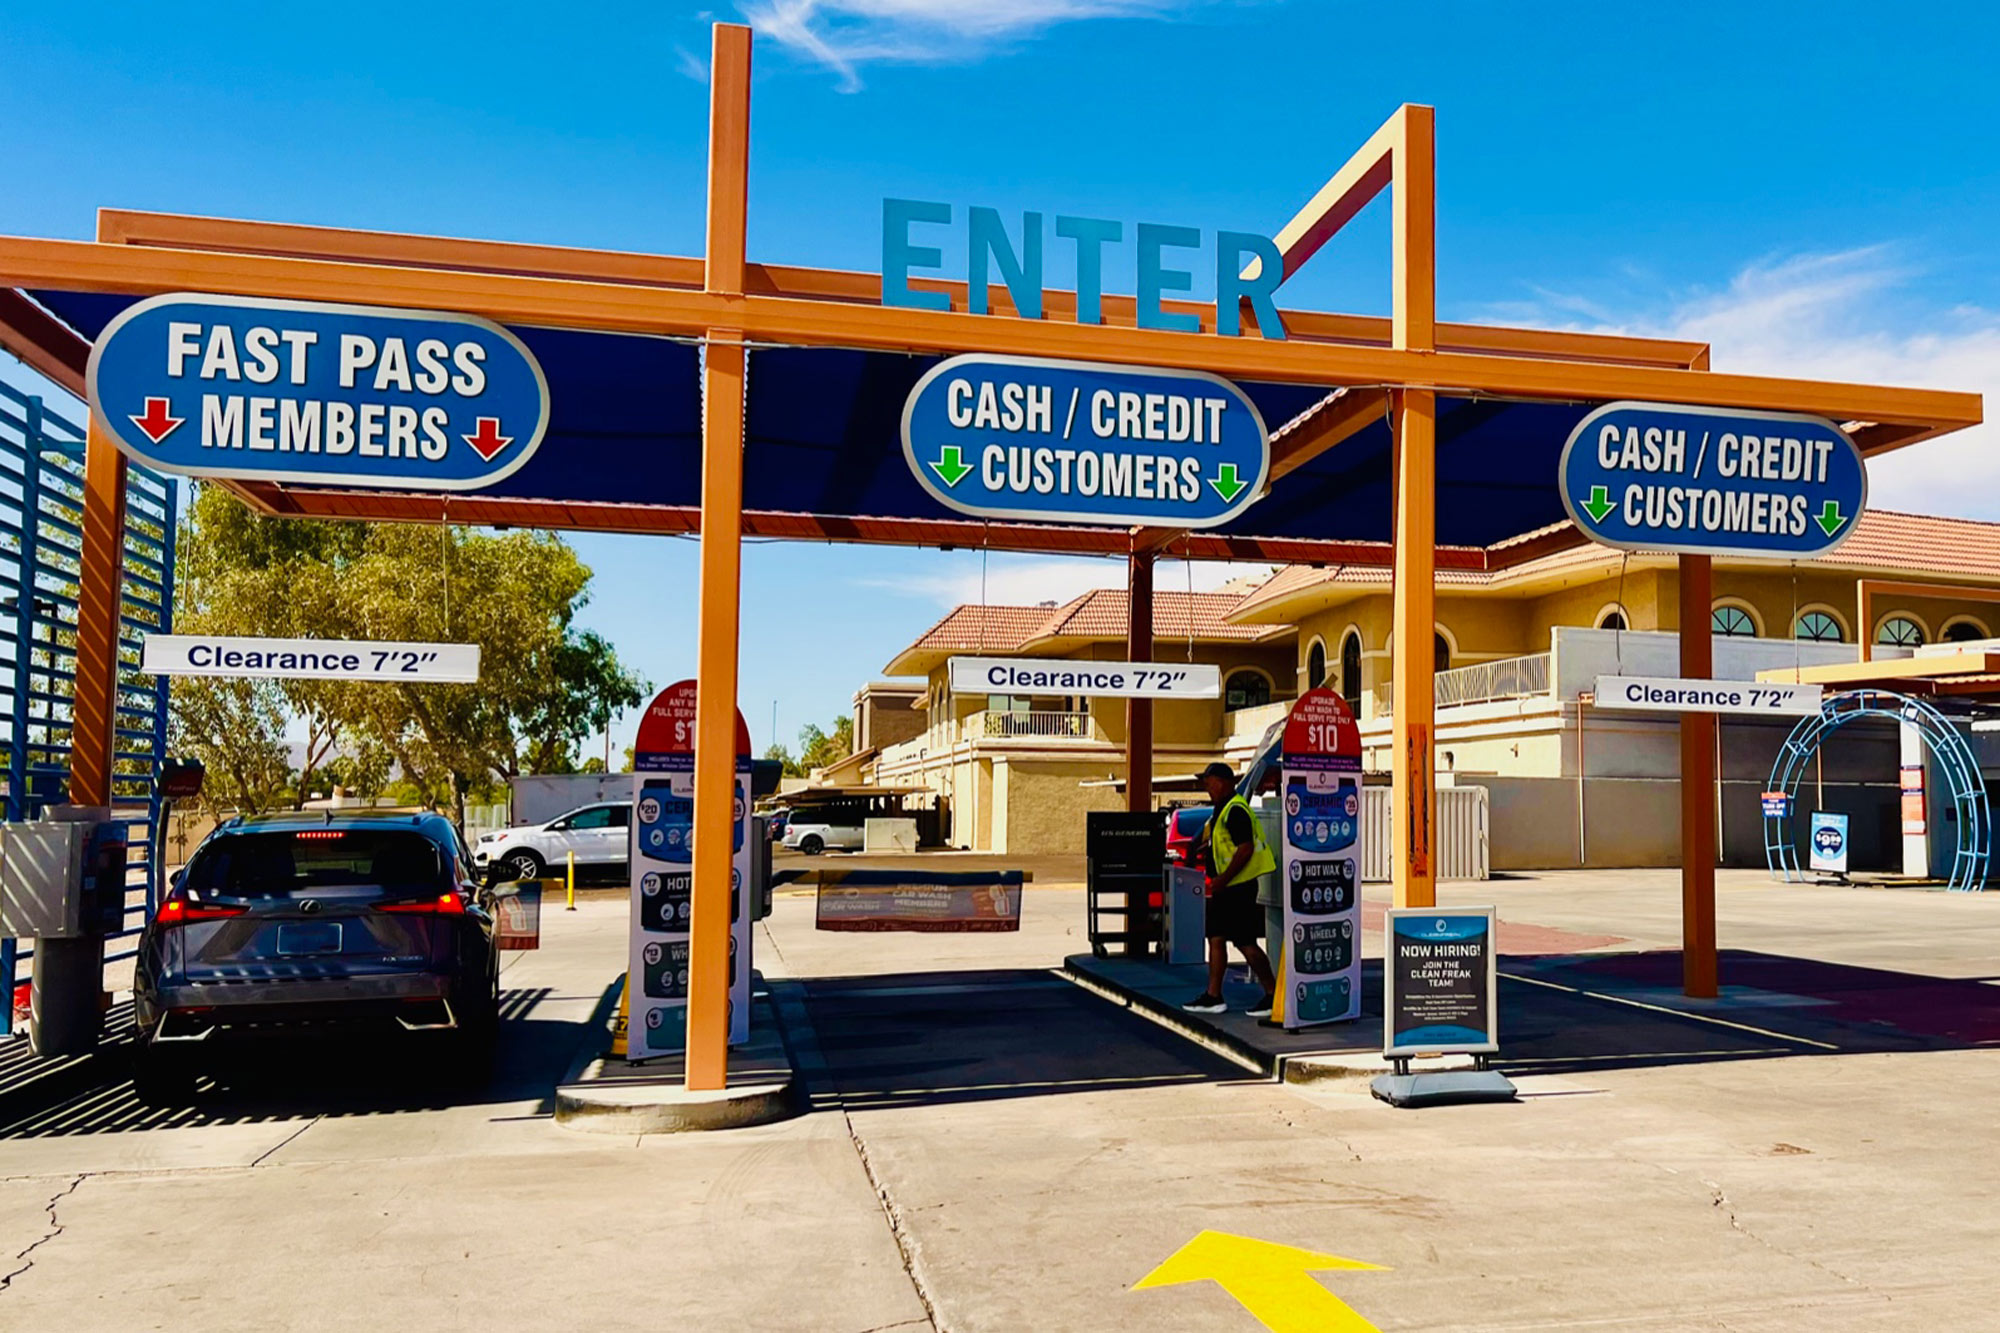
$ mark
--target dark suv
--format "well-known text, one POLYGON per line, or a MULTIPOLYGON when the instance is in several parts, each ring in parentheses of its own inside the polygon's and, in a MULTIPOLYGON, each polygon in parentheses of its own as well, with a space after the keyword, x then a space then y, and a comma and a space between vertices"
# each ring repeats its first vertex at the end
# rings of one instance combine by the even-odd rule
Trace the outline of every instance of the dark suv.
POLYGON ((187 1095, 202 1058, 218 1037, 258 1029, 398 1029, 445 1034, 468 1073, 490 1058, 496 1028, 499 966, 494 934, 494 890, 480 885, 456 828, 440 814, 317 813, 233 818, 202 842, 141 934, 134 982, 138 1080, 142 1096, 155 1100, 187 1095))

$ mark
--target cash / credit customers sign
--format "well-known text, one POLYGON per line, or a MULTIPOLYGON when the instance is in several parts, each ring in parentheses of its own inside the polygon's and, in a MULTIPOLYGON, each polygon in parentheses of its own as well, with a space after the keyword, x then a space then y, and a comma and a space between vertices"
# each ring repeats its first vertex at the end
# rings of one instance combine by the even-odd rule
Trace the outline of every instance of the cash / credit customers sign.
POLYGON ((1209 528, 1230 521, 1262 495, 1270 454, 1266 426, 1254 405, 1233 383, 1198 372, 986 355, 965 355, 942 362, 921 378, 906 401, 901 428, 907 464, 925 490, 945 507, 977 517, 1032 521, 1209 528))
POLYGON ((1825 554, 1849 536, 1866 506, 1867 475, 1858 447, 1835 424, 1820 418, 1788 413, 1740 411, 1694 406, 1615 401, 1588 414, 1570 434, 1559 464, 1559 490, 1572 521, 1591 539, 1616 548, 1672 553, 1804 558, 1825 554))

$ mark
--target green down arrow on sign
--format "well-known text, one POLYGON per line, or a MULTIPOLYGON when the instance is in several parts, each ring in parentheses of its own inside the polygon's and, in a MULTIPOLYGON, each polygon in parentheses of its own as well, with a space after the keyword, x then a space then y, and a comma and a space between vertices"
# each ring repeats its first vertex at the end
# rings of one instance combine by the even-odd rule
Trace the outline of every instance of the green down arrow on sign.
POLYGON ((1821 512, 1815 516, 1815 520, 1829 538, 1842 527, 1848 519, 1841 514, 1838 502, 1832 498, 1824 502, 1821 512))
POLYGON ((1209 479, 1209 484, 1221 497, 1225 503, 1231 502, 1249 483, 1239 479, 1237 465, 1233 463, 1219 464, 1217 477, 1209 479))
POLYGON ((960 445, 941 446, 939 459, 929 464, 942 480, 947 487, 953 487, 972 470, 973 466, 962 461, 960 445))
POLYGON ((1594 522, 1601 522, 1604 518, 1616 505, 1609 497, 1607 487, 1603 485, 1593 485, 1589 498, 1581 503, 1581 506, 1594 522))

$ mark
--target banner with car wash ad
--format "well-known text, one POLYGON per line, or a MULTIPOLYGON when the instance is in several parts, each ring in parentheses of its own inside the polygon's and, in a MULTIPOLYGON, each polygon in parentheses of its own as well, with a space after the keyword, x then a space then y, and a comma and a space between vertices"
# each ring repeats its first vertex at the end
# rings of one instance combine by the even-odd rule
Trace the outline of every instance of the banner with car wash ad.
POLYGON ((1281 871, 1285 887, 1281 1000, 1283 1025, 1289 1030, 1358 1018, 1360 1011, 1361 971, 1360 867, 1362 863, 1361 744, 1358 726, 1341 695, 1323 686, 1302 694, 1290 713, 1281 742, 1283 837, 1281 871))
MULTIPOLYGON (((630 860, 632 895, 629 971, 629 1059, 637 1061, 684 1049, 691 965, 693 796, 696 686, 690 679, 665 688, 650 702, 640 722, 634 752, 635 778, 630 860)), ((751 871, 751 783, 748 729, 737 713, 731 902, 729 1043, 746 1042, 749 1033, 752 905, 747 888, 751 871)))
POLYGON ((957 872, 831 869, 817 872, 816 929, 823 931, 902 931, 928 933, 1019 931, 1022 894, 1027 872, 1012 870, 957 872))

